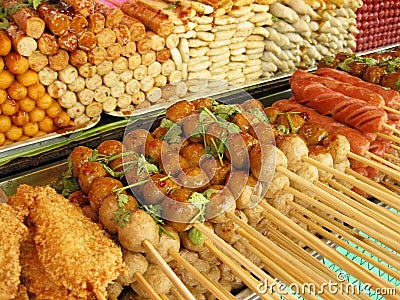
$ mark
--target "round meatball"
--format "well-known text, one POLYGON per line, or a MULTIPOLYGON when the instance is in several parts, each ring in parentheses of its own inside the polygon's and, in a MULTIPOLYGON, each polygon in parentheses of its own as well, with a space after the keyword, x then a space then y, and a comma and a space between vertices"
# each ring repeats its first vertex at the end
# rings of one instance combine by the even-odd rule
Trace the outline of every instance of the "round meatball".
MULTIPOLYGON (((113 193, 113 190, 124 187, 120 180, 109 177, 99 177, 94 179, 93 179, 88 195, 89 201, 92 208, 96 211, 98 211, 104 198, 113 193)), ((122 193, 127 194, 123 190, 122 193)))
POLYGON ((169 195, 169 194, 177 189, 179 189, 179 185, 174 181, 166 175, 158 173, 150 175, 150 180, 143 185, 142 192, 145 204, 156 204, 162 201, 164 197, 169 195))
MULTIPOLYGON (((214 229, 216 234, 230 244, 232 244, 238 242, 242 237, 241 235, 236 233, 236 229, 240 227, 235 221, 231 220, 228 221, 223 223, 218 223, 214 224, 214 229)), ((238 217, 247 223, 247 218, 243 212, 239 211, 238 213, 238 217)))
POLYGON ((144 256, 140 253, 135 253, 124 249, 123 252, 123 262, 127 265, 128 269, 127 273, 121 273, 118 278, 118 281, 125 285, 125 286, 130 284, 136 281, 135 277, 135 273, 139 273, 143 275, 146 271, 148 267, 148 261, 145 256, 144 256))
POLYGON ((345 137, 341 135, 333 135, 328 138, 330 139, 325 140, 323 144, 328 150, 331 153, 334 163, 337 164, 347 160, 347 156, 350 151, 350 144, 346 137, 345 137))
POLYGON ((210 185, 210 181, 207 175, 202 169, 197 166, 193 166, 183 170, 184 171, 179 174, 178 179, 179 183, 184 187, 191 189, 195 191, 200 191, 205 189, 209 187, 210 185))
POLYGON ((302 126, 298 132, 298 134, 304 138, 308 146, 315 146, 321 144, 321 143, 324 139, 328 137, 328 133, 326 129, 320 125, 318 124, 308 122, 303 125, 302 126))
POLYGON ((212 157, 208 157, 207 159, 202 159, 200 162, 200 167, 206 172, 207 176, 211 179, 210 183, 213 185, 218 185, 223 184, 225 183, 225 179, 228 173, 231 169, 231 166, 229 161, 225 160, 223 160, 223 164, 222 166, 219 160, 212 157))
POLYGON ((153 138, 149 131, 144 129, 137 129, 125 134, 123 141, 123 144, 125 148, 124 151, 133 151, 139 154, 144 154, 145 152, 145 145, 152 140, 153 140, 153 138))
POLYGON ((178 123, 179 121, 192 114, 195 109, 195 108, 194 104, 186 100, 182 101, 180 101, 174 104, 166 109, 166 116, 167 118, 175 123, 178 123))
MULTIPOLYGON (((97 149, 99 154, 102 154, 108 156, 112 156, 120 154, 123 152, 123 146, 121 142, 116 140, 107 140, 103 142, 97 147, 97 149)), ((122 170, 122 166, 123 158, 122 157, 111 160, 108 164, 110 168, 116 171, 120 171, 122 170)))
MULTIPOLYGON (((318 168, 308 163, 301 163, 299 168, 296 172, 297 175, 308 181, 312 183, 313 182, 317 180, 318 180, 318 168)), ((292 182, 292 186, 296 189, 302 192, 307 191, 308 191, 308 187, 296 182, 292 182)))
MULTIPOLYGON (((144 279, 153 287, 157 294, 168 294, 173 285, 167 276, 159 266, 154 264, 149 264, 149 265, 146 271, 143 275, 144 279)), ((135 292, 142 297, 145 298, 147 297, 147 292, 143 290, 137 282, 135 282, 130 285, 135 292)))
MULTIPOLYGON (((160 241, 159 246, 157 250, 158 252, 161 256, 168 264, 170 262, 175 259, 168 253, 169 249, 171 249, 177 252, 179 252, 180 248, 180 238, 178 232, 173 228, 167 225, 162 226, 164 229, 162 233, 160 237, 160 241), (165 229, 166 232, 164 232, 165 229)), ((149 255, 148 254, 147 259, 152 263, 156 263, 153 258, 149 255)))
POLYGON ((92 157, 93 151, 93 150, 87 147, 83 146, 76 146, 69 156, 69 159, 72 163, 73 171, 72 169, 72 174, 74 177, 78 177, 79 173, 79 169, 81 168, 82 164, 86 162, 92 157))
POLYGON ((192 143, 182 148, 181 153, 181 154, 187 161, 190 167, 195 166, 199 166, 200 160, 201 158, 204 154, 204 145, 200 143, 192 143))
POLYGON ((185 188, 181 188, 174 191, 169 197, 164 199, 161 204, 163 209, 162 210, 163 218, 178 223, 191 223, 200 210, 195 206, 189 202, 189 197, 193 194, 193 190, 185 188))
POLYGON ((238 169, 248 169, 249 165, 249 152, 253 146, 257 144, 257 140, 249 134, 244 132, 235 134, 229 135, 227 139, 227 146, 228 150, 225 151, 225 155, 230 161, 233 168, 238 169))
POLYGON ((161 161, 161 154, 163 146, 163 140, 159 139, 154 139, 146 143, 145 152, 146 157, 151 157, 155 162, 160 163, 161 161))
POLYGON ((275 146, 271 145, 264 145, 256 144, 252 149, 249 156, 250 158, 250 169, 252 173, 259 181, 266 182, 270 182, 275 171, 276 163, 275 155, 276 153, 275 146))
POLYGON ((201 109, 206 108, 210 110, 212 110, 212 106, 214 102, 214 99, 210 98, 201 98, 194 100, 192 103, 194 104, 195 108, 196 111, 200 111, 201 109))
POLYGON ((87 161, 89 162, 84 162, 79 169, 78 182, 81 189, 84 193, 88 193, 90 190, 93 180, 98 177, 104 177, 108 175, 107 173, 99 162, 93 162, 87 161))
POLYGON ((189 165, 186 159, 181 155, 177 153, 171 152, 166 152, 166 154, 163 150, 161 160, 163 170, 165 174, 168 174, 175 175, 182 171, 182 170, 187 168, 190 166, 189 165))
POLYGON ((308 148, 305 142, 301 137, 297 135, 292 134, 290 135, 286 135, 282 136, 277 139, 277 145, 280 150, 284 153, 287 158, 288 165, 288 169, 295 172, 301 167, 302 158, 308 155, 308 148))
POLYGON ((152 217, 144 211, 139 209, 135 209, 131 211, 130 220, 125 225, 125 227, 118 227, 118 239, 121 245, 128 250, 135 252, 146 252, 146 249, 142 246, 143 241, 148 240, 156 249, 159 244, 159 231, 158 226, 152 217))
POLYGON ((269 186, 269 187, 265 196, 267 198, 271 198, 275 197, 277 193, 281 192, 285 186, 289 186, 290 185, 290 181, 288 177, 279 173, 275 173, 273 176, 271 183, 269 186))
POLYGON ((188 138, 190 142, 198 142, 202 141, 202 137, 200 133, 195 130, 199 127, 199 114, 192 114, 181 120, 180 123, 181 126, 184 134, 186 138, 188 138))
POLYGON ((210 187, 210 190, 214 190, 216 191, 210 195, 210 201, 207 205, 205 215, 206 219, 212 223, 216 223, 225 222, 230 219, 224 216, 224 213, 228 211, 233 212, 235 211, 236 207, 235 203, 235 199, 232 194, 226 186, 220 185, 215 185, 210 187))
MULTIPOLYGON (((333 160, 332 156, 325 147, 321 146, 313 146, 309 148, 309 157, 331 168, 333 168, 333 160)), ((324 182, 329 179, 333 178, 333 174, 331 172, 327 172, 320 169, 318 169, 319 177, 320 181, 324 182)))

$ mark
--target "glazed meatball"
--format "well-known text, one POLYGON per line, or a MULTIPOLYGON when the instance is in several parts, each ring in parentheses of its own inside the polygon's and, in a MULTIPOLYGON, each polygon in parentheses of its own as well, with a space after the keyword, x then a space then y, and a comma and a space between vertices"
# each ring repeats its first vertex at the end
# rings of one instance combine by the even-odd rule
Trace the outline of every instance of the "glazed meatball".
POLYGON ((169 195, 169 194, 177 189, 179 189, 179 185, 173 180, 164 174, 157 173, 150 176, 150 180, 146 182, 143 186, 142 193, 145 204, 155 204, 161 202, 164 198, 164 197, 169 195))
POLYGON ((146 143, 145 149, 145 153, 146 157, 151 157, 155 162, 160 163, 161 161, 161 154, 164 142, 160 139, 154 139, 146 143))
MULTIPOLYGON (((120 141, 114 140, 109 140, 102 142, 97 148, 99 154, 107 155, 108 156, 112 156, 117 155, 123 152, 123 145, 120 141)), ((116 171, 122 171, 122 168, 123 158, 121 157, 111 160, 108 164, 110 168, 116 171)))
POLYGON ((92 156, 93 152, 93 150, 87 147, 83 146, 76 146, 69 156, 69 159, 72 163, 73 169, 72 174, 75 178, 79 176, 79 170, 83 164, 84 163, 88 161, 92 156))
POLYGON ((159 244, 159 231, 158 226, 152 217, 144 211, 139 209, 135 209, 131 211, 130 220, 127 222, 125 227, 118 227, 118 239, 121 245, 128 250, 135 252, 146 252, 145 248, 142 246, 142 242, 145 240, 149 241, 156 249, 159 244))
POLYGON ((242 133, 232 134, 227 137, 227 150, 225 151, 225 155, 230 161, 233 168, 238 169, 248 169, 249 165, 249 152, 253 147, 253 146, 257 144, 257 140, 249 134, 244 132, 240 132, 242 133))
POLYGON ((326 147, 332 156, 333 160, 335 164, 340 163, 347 160, 347 155, 350 151, 350 144, 346 137, 345 137, 341 135, 333 135, 328 138, 330 139, 325 140, 323 145, 326 147))
POLYGON ((307 122, 302 126, 298 132, 298 134, 304 138, 308 146, 315 146, 321 144, 321 143, 328 135, 328 133, 326 129, 318 124, 307 122))
MULTIPOLYGON (((109 177, 98 177, 93 180, 88 194, 89 201, 92 208, 96 211, 98 211, 104 198, 113 193, 113 190, 124 187, 123 185, 119 180, 109 177)), ((123 190, 122 193, 127 194, 123 190)))
POLYGON ((291 133, 298 133, 301 127, 304 125, 305 121, 303 117, 299 114, 287 113, 285 113, 278 116, 275 123, 278 125, 282 125, 289 129, 291 133))
POLYGON ((186 145, 188 146, 183 147, 181 151, 181 155, 187 160, 188 164, 190 167, 195 166, 199 166, 200 160, 201 158, 204 154, 204 145, 200 143, 194 143, 190 144, 186 145))
POLYGON ((258 109, 263 109, 264 107, 260 100, 254 99, 250 99, 245 101, 241 104, 241 106, 243 110, 258 109))
POLYGON ((177 123, 188 116, 192 114, 195 109, 195 108, 194 104, 188 101, 184 100, 176 103, 166 109, 166 116, 167 118, 175 123, 177 123))
POLYGON ((195 108, 196 111, 200 111, 202 108, 206 108, 210 110, 212 110, 212 106, 214 102, 214 99, 210 98, 201 98, 194 100, 192 103, 194 104, 195 108))
POLYGON ((81 189, 84 193, 88 193, 90 190, 93 180, 98 177, 106 177, 107 173, 99 162, 92 162, 88 161, 88 162, 83 163, 79 170, 78 181, 79 185, 81 189))
POLYGON ((205 189, 209 187, 210 185, 210 181, 207 175, 202 169, 197 166, 193 166, 185 169, 179 174, 178 179, 179 182, 181 186, 191 189, 195 191, 200 191, 205 189))
POLYGON ((145 145, 150 142, 153 138, 149 131, 148 131, 144 129, 136 129, 132 131, 129 131, 131 132, 125 134, 123 141, 123 144, 125 148, 124 151, 133 151, 140 154, 144 154, 145 152, 145 145))
POLYGON ((177 153, 172 152, 168 152, 166 153, 162 152, 161 162, 164 173, 167 174, 175 175, 182 171, 182 170, 187 168, 190 166, 189 165, 186 159, 181 155, 177 153))
POLYGON ((250 169, 252 173, 259 181, 266 182, 270 182, 275 171, 277 161, 276 156, 277 151, 275 146, 271 145, 264 145, 256 144, 252 149, 249 156, 250 158, 250 169))
POLYGON ((192 114, 181 120, 180 123, 181 126, 184 134, 186 138, 188 138, 190 142, 198 142, 202 141, 202 137, 200 133, 198 132, 199 122, 199 114, 192 114))
POLYGON ((275 124, 277 118, 281 113, 281 111, 274 107, 267 107, 263 109, 263 110, 268 119, 270 124, 275 124))
POLYGON ((190 196, 193 194, 193 190, 185 188, 181 188, 174 191, 169 197, 164 199, 161 204, 162 204, 162 210, 163 218, 176 223, 191 223, 197 214, 198 214, 199 210, 196 206, 192 205, 189 201, 190 196))
POLYGON ((207 159, 202 159, 200 162, 200 167, 205 171, 207 175, 211 180, 210 184, 215 185, 225 184, 225 179, 228 173, 231 169, 231 166, 229 161, 223 160, 223 164, 222 166, 219 160, 212 157, 208 157, 207 159))
POLYGON ((224 216, 224 213, 228 211, 230 212, 234 212, 236 208, 235 199, 232 194, 226 186, 220 185, 212 185, 209 190, 215 190, 215 192, 211 194, 209 203, 207 205, 205 215, 206 219, 213 223, 219 223, 228 221, 230 219, 224 216))

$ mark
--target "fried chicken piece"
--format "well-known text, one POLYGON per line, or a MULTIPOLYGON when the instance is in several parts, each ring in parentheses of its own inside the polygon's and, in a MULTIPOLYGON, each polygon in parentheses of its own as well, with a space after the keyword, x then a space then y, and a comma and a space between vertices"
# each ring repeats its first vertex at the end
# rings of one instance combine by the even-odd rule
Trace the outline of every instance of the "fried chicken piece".
POLYGON ((20 254, 20 243, 25 237, 27 233, 27 227, 20 221, 16 215, 16 213, 12 207, 4 203, 0 203, 0 241, 2 241, 0 247, 0 299, 12 299, 16 297, 18 292, 18 288, 20 284, 20 278, 21 268, 19 260, 20 254))
POLYGON ((57 300, 62 299, 68 299, 70 291, 62 286, 56 284, 49 276, 40 262, 37 253, 36 245, 34 241, 35 229, 31 226, 28 237, 25 241, 21 243, 21 250, 20 261, 22 269, 21 272, 21 280, 24 284, 27 290, 32 295, 37 299, 57 300))
POLYGON ((98 224, 94 223, 84 215, 82 211, 49 187, 37 187, 32 190, 25 185, 21 185, 13 197, 12 202, 28 205, 29 219, 35 226, 35 234, 34 239, 39 260, 48 275, 54 283, 72 291, 74 297, 88 299, 94 296, 100 299, 106 299, 106 286, 117 278, 120 273, 127 269, 123 263, 121 249, 98 224), (29 196, 24 194, 29 191, 29 196), (29 199, 34 199, 32 204, 29 199))

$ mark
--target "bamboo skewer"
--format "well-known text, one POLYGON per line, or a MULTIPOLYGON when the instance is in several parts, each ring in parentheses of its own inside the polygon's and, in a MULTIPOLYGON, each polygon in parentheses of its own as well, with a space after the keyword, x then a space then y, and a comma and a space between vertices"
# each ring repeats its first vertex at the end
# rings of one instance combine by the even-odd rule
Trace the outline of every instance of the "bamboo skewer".
POLYGON ((262 206, 267 210, 262 213, 267 219, 269 219, 278 226, 280 226, 285 229, 296 238, 308 245, 312 248, 316 250, 322 255, 344 270, 351 274, 356 278, 364 282, 370 283, 372 288, 383 288, 394 287, 393 285, 371 272, 363 268, 348 258, 340 254, 335 250, 330 247, 321 240, 304 229, 300 227, 290 219, 268 204, 262 201, 262 206))
POLYGON ((394 253, 385 248, 369 239, 363 237, 358 233, 352 229, 347 227, 341 223, 333 219, 326 219, 326 216, 321 215, 321 213, 313 208, 307 209, 315 215, 313 216, 318 216, 318 222, 325 227, 331 230, 336 232, 349 241, 359 246, 375 256, 381 259, 397 269, 399 269, 400 264, 399 263, 397 254, 394 253))
POLYGON ((225 264, 229 267, 234 274, 238 277, 252 290, 262 299, 274 299, 273 294, 263 293, 259 290, 259 282, 253 277, 240 266, 235 263, 226 255, 221 251, 215 247, 212 243, 205 239, 204 245, 225 264))
POLYGON ((264 252, 270 253, 271 259, 274 259, 275 262, 279 260, 279 267, 284 268, 287 272, 291 271, 293 277, 297 278, 297 280, 304 283, 310 282, 314 282, 321 286, 324 284, 325 280, 319 273, 313 272, 313 270, 307 269, 304 265, 302 266, 296 258, 290 255, 275 245, 271 241, 267 239, 257 231, 239 218, 232 214, 229 214, 230 218, 239 224, 240 228, 236 229, 236 232, 252 243, 259 251, 264 252), (298 269, 302 267, 304 269, 298 269))
POLYGON ((140 286, 147 294, 152 300, 163 300, 161 296, 157 294, 155 290, 153 288, 138 271, 134 275, 134 277, 140 286))
POLYGON ((390 168, 379 163, 363 157, 358 155, 351 152, 348 153, 348 158, 350 158, 358 161, 366 165, 374 168, 390 176, 395 180, 399 182, 400 182, 400 172, 397 171, 390 168))
MULTIPOLYGON (((231 258, 235 259, 238 263, 242 265, 248 270, 254 274, 254 275, 261 280, 267 279, 270 280, 274 280, 262 270, 256 266, 244 256, 239 252, 219 237, 212 231, 203 224, 198 222, 193 225, 199 230, 209 239, 226 252, 231 258)), ((253 291, 256 292, 258 291, 253 291)))
POLYGON ((179 255, 180 254, 171 248, 167 252, 180 264, 199 281, 199 283, 203 285, 206 288, 218 299, 228 299, 235 300, 236 298, 228 292, 213 284, 213 282, 209 281, 204 275, 195 268, 192 265, 179 255))
MULTIPOLYGON (((342 179, 352 184, 352 185, 361 189, 385 203, 392 205, 397 205, 393 198, 393 193, 387 190, 382 188, 381 186, 377 187, 373 185, 365 183, 363 180, 367 178, 357 173, 360 176, 364 178, 364 179, 360 179, 360 178, 356 176, 352 177, 337 170, 329 167, 315 160, 308 157, 303 157, 303 161, 307 162, 315 166, 320 169, 333 174, 337 178, 342 179)), ((350 175, 352 175, 357 172, 352 171, 350 175)), ((353 171, 349 168, 345 171, 349 170, 353 171)), ((371 181, 373 180, 368 180, 371 181)))
MULTIPOLYGON (((287 272, 279 267, 274 262, 255 247, 248 241, 244 239, 243 238, 240 242, 240 243, 252 252, 258 256, 265 265, 268 265, 268 271, 271 273, 277 274, 277 278, 288 286, 292 284, 296 284, 297 286, 301 286, 301 283, 299 282, 287 272)), ((306 295, 308 300, 309 299, 318 299, 317 297, 312 294, 308 293, 306 295)), ((300 293, 300 295, 305 295, 304 293, 300 293)))
POLYGON ((328 184, 338 190, 340 190, 361 204, 356 206, 361 209, 369 208, 369 214, 374 217, 382 223, 391 228, 391 229, 400 233, 400 227, 398 221, 399 215, 397 215, 393 212, 383 207, 372 202, 358 194, 352 191, 336 181, 333 180, 328 178, 327 182, 328 184))
MULTIPOLYGON (((382 106, 383 109, 394 114, 398 114, 399 116, 400 112, 400 111, 389 107, 384 105, 385 106, 382 106)), ((384 123, 384 125, 383 123, 384 127, 391 127, 391 126, 384 123)))
POLYGON ((165 273, 174 285, 179 291, 185 299, 195 300, 195 297, 193 295, 168 265, 149 241, 145 240, 142 242, 142 246, 146 249, 147 254, 149 254, 157 263, 165 273))
POLYGON ((384 153, 384 156, 389 159, 391 159, 398 162, 399 164, 400 162, 400 158, 390 154, 386 153, 384 153))
MULTIPOLYGON (((341 223, 325 215, 321 215, 318 211, 316 211, 312 208, 305 209, 299 203, 297 209, 301 212, 305 214, 309 211, 314 214, 314 216, 321 225, 341 235, 341 236, 354 243, 360 245, 360 247, 366 250, 385 261, 389 263, 389 262, 394 266, 399 266, 400 268, 400 264, 398 261, 398 257, 393 254, 393 253, 368 239, 361 239, 361 237, 358 233, 353 230, 346 227, 341 223)), ((294 189, 289 187, 287 190, 297 197, 305 201, 312 203, 314 199, 294 189)), ((292 201, 291 203, 297 203, 292 201)))
POLYGON ((388 140, 392 141, 396 143, 400 143, 400 138, 396 136, 384 134, 385 133, 378 132, 377 135, 378 136, 388 140))
POLYGON ((400 186, 397 186, 389 182, 383 181, 381 181, 380 184, 385 186, 398 193, 400 193, 400 186))
POLYGON ((169 300, 169 299, 165 294, 161 294, 160 296, 162 300, 169 300))
MULTIPOLYGON (((358 180, 362 182, 362 184, 357 185, 368 193, 376 198, 380 200, 384 203, 400 211, 400 196, 392 191, 387 189, 381 185, 374 181, 356 172, 350 168, 346 168, 346 173, 353 176, 358 180), (380 193, 377 192, 380 191, 387 195, 385 197, 380 193)), ((340 178, 339 175, 336 177, 340 178)))
POLYGON ((400 102, 398 102, 394 101, 393 104, 398 106, 399 108, 400 106, 400 102))
POLYGON ((388 161, 385 159, 375 154, 368 151, 367 150, 367 155, 372 158, 379 162, 380 162, 395 170, 400 171, 400 166, 397 165, 388 161))
POLYGON ((353 218, 371 229, 376 231, 384 235, 393 239, 393 241, 400 239, 400 235, 381 224, 375 218, 368 216, 368 212, 374 214, 376 213, 367 208, 360 205, 356 202, 352 201, 352 199, 342 194, 336 190, 320 182, 317 181, 313 184, 326 192, 331 194, 339 200, 343 201, 344 203, 338 201, 334 203, 327 201, 323 202, 327 205, 338 211, 353 218), (351 207, 351 201, 357 208, 351 207))
POLYGON ((391 144, 391 146, 392 148, 400 151, 400 146, 394 145, 396 144, 391 144))
MULTIPOLYGON (((400 134, 400 130, 397 129, 389 125, 384 123, 383 126, 383 127, 392 131, 397 134, 400 134)), ((400 114, 400 112, 398 111, 396 111, 396 114, 400 114)))
MULTIPOLYGON (((394 250, 399 251, 400 245, 392 239, 380 233, 373 230, 367 225, 365 225, 354 219, 355 216, 349 217, 326 205, 314 199, 309 198, 313 200, 313 205, 342 220, 346 222, 354 227, 359 229, 378 239, 384 243, 389 247, 394 250)), ((291 180, 297 181, 299 183, 305 186, 318 195, 321 196, 323 202, 327 202, 338 203, 337 199, 328 192, 317 187, 310 182, 295 174, 283 167, 279 167, 276 169, 291 180)), ((289 191, 291 188, 286 186, 285 190, 289 191)), ((361 213, 358 217, 359 218, 364 216, 361 213)), ((369 220, 376 225, 372 220, 369 220)))
MULTIPOLYGON (((335 243, 350 252, 354 254, 383 271, 389 275, 400 281, 400 274, 391 268, 387 266, 382 264, 368 255, 353 247, 341 239, 330 233, 325 230, 310 220, 306 218, 298 213, 292 211, 290 214, 294 217, 308 226, 314 230, 323 237, 335 243)), ((312 217, 311 214, 307 214, 307 216, 312 217)))

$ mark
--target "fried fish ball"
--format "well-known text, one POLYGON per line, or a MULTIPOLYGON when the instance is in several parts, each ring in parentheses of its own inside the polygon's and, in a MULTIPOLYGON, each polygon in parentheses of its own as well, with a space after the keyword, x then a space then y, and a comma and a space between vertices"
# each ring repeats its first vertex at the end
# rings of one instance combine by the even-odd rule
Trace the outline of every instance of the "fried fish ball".
MULTIPOLYGON (((60 105, 57 101, 53 100, 52 105, 47 109, 46 110, 46 115, 53 119, 59 116, 62 110, 61 106, 60 105)), ((40 121, 39 119, 38 123, 40 121)))
POLYGON ((23 132, 22 128, 18 127, 14 125, 12 125, 9 130, 5 132, 5 134, 6 138, 12 141, 18 141, 21 137, 23 133, 23 132))
POLYGON ((15 52, 11 52, 6 56, 5 57, 5 64, 8 70, 12 73, 16 75, 25 73, 29 68, 29 63, 27 58, 15 52))
POLYGON ((45 116, 38 124, 40 130, 46 132, 51 132, 53 128, 54 123, 52 118, 45 116))
POLYGON ((17 75, 16 74, 16 78, 23 86, 28 87, 33 85, 39 82, 39 78, 38 73, 30 69, 28 69, 25 73, 17 75))
POLYGON ((64 69, 58 72, 58 78, 62 81, 67 84, 71 84, 72 83, 76 80, 79 75, 78 74, 78 70, 73 66, 69 64, 64 68, 64 69))
POLYGON ((36 135, 39 131, 39 127, 38 123, 30 122, 28 122, 28 123, 24 125, 22 129, 23 129, 23 133, 28 136, 32 137, 36 135))
POLYGON ((5 64, 3 59, 0 55, 0 70, 3 70, 5 66, 5 64))
POLYGON ((8 95, 6 91, 4 90, 0 90, 0 104, 3 104, 7 99, 8 95))
POLYGON ((79 92, 77 95, 78 100, 84 105, 88 105, 93 102, 94 99, 97 91, 100 90, 101 87, 95 91, 90 90, 86 88, 79 92))
POLYGON ((98 65, 97 66, 97 74, 100 74, 98 75, 103 76, 107 74, 112 71, 113 65, 112 61, 108 60, 106 60, 104 61, 98 65))
POLYGON ((77 102, 77 98, 76 94, 70 91, 66 91, 66 93, 58 99, 59 104, 63 107, 66 108, 70 108, 77 102))
POLYGON ((27 88, 17 81, 14 81, 9 87, 7 90, 7 92, 10 97, 11 98, 15 100, 20 100, 26 97, 27 95, 27 88))
POLYGON ((117 99, 113 97, 107 97, 103 104, 103 110, 106 112, 111 112, 116 110, 117 103, 117 99))
POLYGON ((7 99, 1 106, 1 110, 2 114, 9 116, 10 116, 16 113, 19 109, 19 105, 15 100, 11 99, 7 99))
POLYGON ((67 90, 67 86, 64 82, 57 80, 48 86, 47 91, 50 96, 54 98, 59 98, 65 94, 67 90))
POLYGON ((79 75, 72 83, 68 84, 68 89, 73 92, 77 93, 85 89, 85 79, 81 76, 79 75))
POLYGON ((88 117, 93 118, 99 116, 102 112, 103 108, 101 103, 95 101, 86 106, 86 108, 85 112, 88 117))
POLYGON ((73 119, 74 119, 84 114, 85 110, 85 108, 80 102, 76 102, 72 107, 67 109, 67 112, 69 116, 73 119))
POLYGON ((45 110, 51 107, 53 100, 53 98, 47 93, 45 93, 41 98, 36 101, 36 106, 41 109, 45 110))
POLYGON ((1 115, 0 116, 0 132, 3 133, 7 131, 11 128, 12 124, 10 116, 7 116, 3 114, 1 115))
POLYGON ((26 97, 18 101, 19 107, 20 110, 25 112, 29 112, 33 110, 35 108, 36 104, 36 102, 32 99, 28 97, 26 97))
POLYGON ((46 86, 47 86, 53 83, 57 78, 57 72, 50 68, 51 67, 46 66, 38 73, 39 77, 39 82, 46 86))
POLYGON ((74 125, 77 126, 86 126, 89 121, 90 123, 90 118, 85 114, 83 114, 79 116, 74 119, 74 125))
POLYGON ((56 125, 56 126, 61 128, 70 126, 71 124, 71 119, 67 112, 66 112, 62 110, 59 115, 58 117, 54 118, 53 124, 56 125))
POLYGON ((4 133, 0 133, 0 145, 4 145, 4 144, 6 140, 5 134, 4 133))
POLYGON ((29 111, 29 117, 31 122, 40 122, 44 118, 46 114, 45 111, 39 108, 35 107, 30 113, 29 111))
POLYGON ((28 94, 29 98, 34 99, 32 100, 37 100, 44 96, 45 94, 45 89, 44 85, 38 82, 34 84, 27 87, 28 94))
POLYGON ((6 89, 13 83, 14 79, 14 75, 7 70, 2 70, 0 73, 0 89, 6 89))
POLYGON ((11 120, 14 125, 20 127, 21 127, 28 123, 29 121, 29 117, 28 113, 27 113, 23 111, 18 111, 17 113, 11 116, 11 120))

